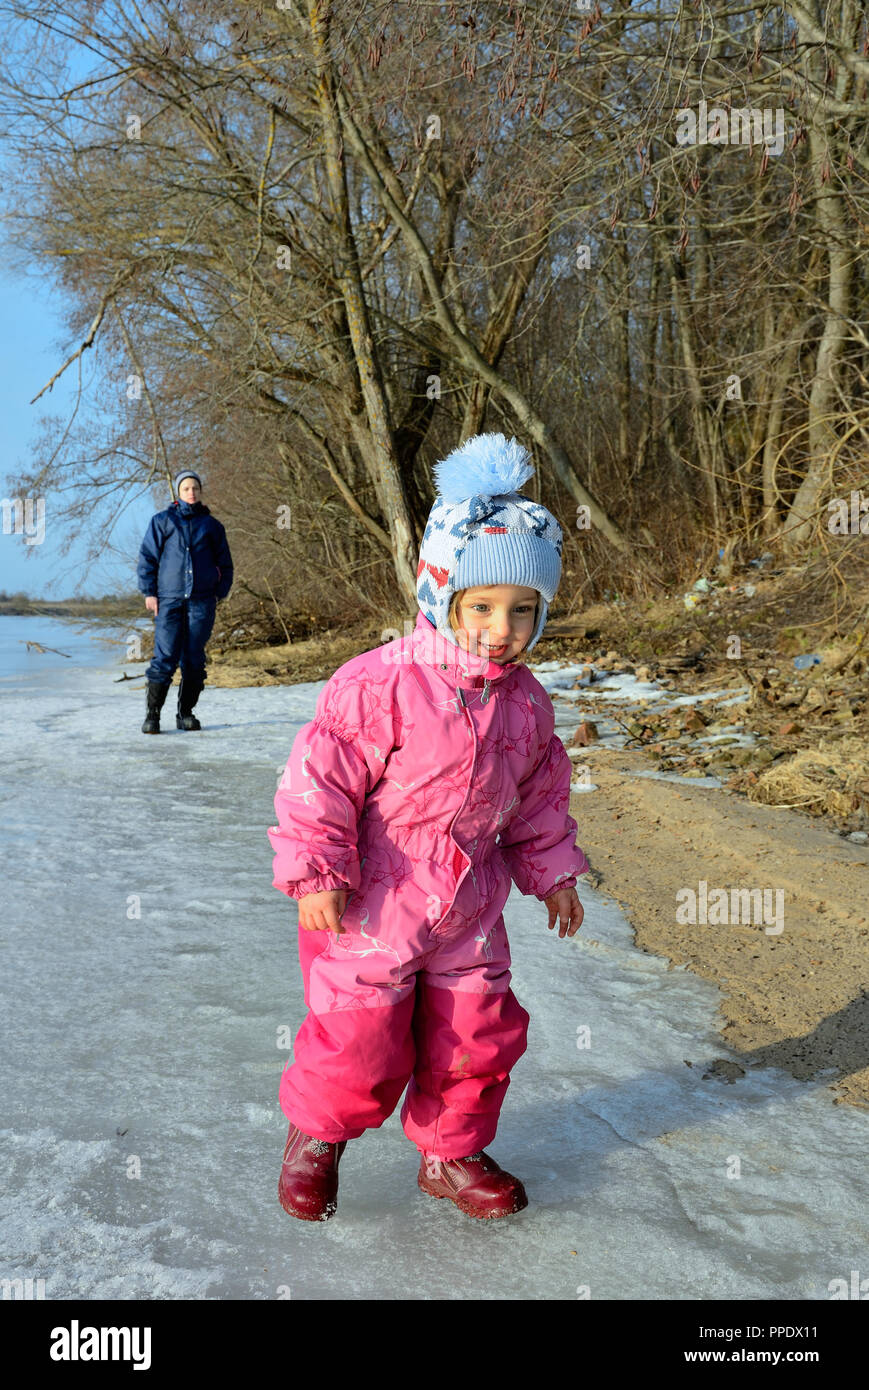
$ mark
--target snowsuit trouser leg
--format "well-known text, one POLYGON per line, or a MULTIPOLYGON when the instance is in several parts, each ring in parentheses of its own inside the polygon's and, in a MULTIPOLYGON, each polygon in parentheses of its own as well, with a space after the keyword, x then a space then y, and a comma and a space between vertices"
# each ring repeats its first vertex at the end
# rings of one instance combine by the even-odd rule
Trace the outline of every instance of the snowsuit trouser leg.
POLYGON ((465 1157, 486 1147, 495 1137, 501 1108, 510 1080, 509 1071, 526 1049, 529 1016, 510 989, 485 995, 430 985, 422 974, 418 979, 414 1029, 418 1060, 400 1115, 406 1135, 421 1150, 444 1159, 465 1157))
MULTIPOLYGON (((401 990, 386 988, 373 999, 354 998, 357 976, 378 979, 377 955, 350 962, 353 977, 348 979, 345 960, 332 961, 332 932, 299 929, 299 955, 308 1014, 294 1040, 293 1062, 283 1070, 278 1099, 286 1118, 310 1136, 334 1143, 360 1137, 366 1129, 379 1127, 393 1112, 407 1084, 415 1059, 413 1032, 414 984, 412 975, 401 990)), ((358 992, 376 993, 360 984, 358 992)))
POLYGON ((171 680, 180 661, 182 675, 205 677, 206 665, 205 647, 213 629, 216 611, 216 597, 209 596, 202 598, 159 599, 154 636, 154 655, 144 674, 149 681, 166 682, 171 680))
POLYGON ((383 952, 368 950, 353 957, 354 933, 348 933, 348 943, 335 947, 328 932, 299 932, 299 950, 309 1013, 294 1041, 294 1061, 282 1074, 279 1098, 284 1115, 304 1132, 331 1142, 359 1137, 366 1128, 379 1127, 391 1115, 409 1081, 410 1087, 400 1115, 407 1137, 419 1148, 443 1158, 464 1157, 493 1141, 512 1066, 526 1050, 529 1017, 509 988, 509 950, 502 916, 486 937, 469 933, 458 942, 437 943, 412 963, 420 967, 397 984, 383 952))
POLYGON ((466 942, 444 943, 417 976, 417 997, 413 1022, 417 1059, 400 1117, 407 1137, 421 1150, 444 1159, 465 1157, 486 1147, 494 1139, 512 1068, 526 1050, 529 1016, 510 988, 510 951, 503 918, 501 914, 482 944, 478 935, 469 945, 485 958, 473 965, 466 942))

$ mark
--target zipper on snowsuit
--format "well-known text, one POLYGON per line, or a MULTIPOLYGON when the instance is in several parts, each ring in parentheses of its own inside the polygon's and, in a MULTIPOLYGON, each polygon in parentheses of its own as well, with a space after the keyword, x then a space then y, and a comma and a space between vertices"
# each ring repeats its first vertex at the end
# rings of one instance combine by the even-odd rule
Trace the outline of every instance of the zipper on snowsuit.
MULTIPOLYGON (((470 734, 474 742, 474 748, 472 758, 472 764, 464 797, 460 806, 454 815, 447 832, 451 842, 453 828, 467 801, 472 784, 476 765, 476 738, 473 724, 461 686, 456 686, 458 704, 465 712, 468 722, 470 734)), ((463 870, 457 881, 452 898, 446 910, 430 930, 434 931, 449 914, 451 910, 466 870, 463 870)), ((455 853, 464 854, 460 847, 455 845, 455 853)), ((472 868, 469 863, 465 869, 472 868)))
POLYGON ((456 686, 459 703, 466 713, 470 733, 473 738, 473 725, 470 714, 467 707, 463 692, 460 686, 456 686))
MULTIPOLYGON (((469 726, 473 731, 473 724, 461 686, 456 687, 459 702, 467 715, 469 726)), ((490 683, 489 679, 485 679, 484 686, 480 698, 480 705, 485 704, 489 698, 489 689, 490 683)))
MULTIPOLYGON (((461 685, 456 686, 458 704, 464 711, 467 717, 470 734, 474 742, 472 765, 464 798, 449 826, 448 835, 451 840, 453 828, 467 801, 476 768, 476 756, 477 750, 476 737, 473 723, 461 685)), ((432 930, 437 928, 451 910, 467 869, 476 885, 476 879, 473 869, 473 865, 470 861, 459 875, 450 904, 432 930)), ((480 704, 488 702, 490 681, 486 678, 481 696, 480 704)), ((455 845, 453 861, 454 867, 457 854, 471 859, 459 846, 455 845)))

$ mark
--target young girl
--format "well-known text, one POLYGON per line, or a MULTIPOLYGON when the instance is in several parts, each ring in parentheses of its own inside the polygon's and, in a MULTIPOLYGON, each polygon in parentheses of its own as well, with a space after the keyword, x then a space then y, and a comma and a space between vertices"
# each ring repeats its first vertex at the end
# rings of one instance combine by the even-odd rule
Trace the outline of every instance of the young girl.
POLYGON ((494 1137, 511 1070, 525 1050, 529 1016, 510 989, 510 954, 502 912, 513 883, 548 906, 549 928, 560 919, 559 936, 574 936, 584 917, 574 883, 589 867, 568 812, 571 763, 555 731, 551 699, 523 662, 543 630, 561 575, 562 532, 551 512, 516 491, 534 471, 526 452, 516 441, 491 433, 474 437, 435 466, 438 493, 422 541, 417 588, 420 610, 413 633, 353 658, 338 669, 320 693, 314 717, 296 737, 274 801, 279 823, 267 832, 275 853, 273 886, 299 901, 299 952, 308 1014, 294 1041, 294 1062, 283 1071, 278 1099, 289 1123, 278 1196, 287 1213, 305 1220, 326 1220, 336 1211, 338 1164, 347 1142, 384 1123, 408 1087, 400 1118, 406 1135, 421 1153, 418 1187, 435 1198, 448 1197, 470 1217, 499 1218, 528 1206, 523 1185, 482 1150, 494 1137))

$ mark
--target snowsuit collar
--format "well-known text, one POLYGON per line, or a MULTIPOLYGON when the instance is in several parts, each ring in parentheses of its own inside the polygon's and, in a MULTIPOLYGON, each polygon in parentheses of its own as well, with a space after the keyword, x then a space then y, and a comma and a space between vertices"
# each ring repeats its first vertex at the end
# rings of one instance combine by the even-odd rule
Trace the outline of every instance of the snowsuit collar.
POLYGON ((417 614, 416 626, 411 636, 412 660, 432 666, 454 685, 460 685, 466 689, 476 689, 491 685, 514 673, 522 663, 514 662, 499 663, 491 660, 483 654, 471 653, 448 641, 438 631, 421 610, 417 614))

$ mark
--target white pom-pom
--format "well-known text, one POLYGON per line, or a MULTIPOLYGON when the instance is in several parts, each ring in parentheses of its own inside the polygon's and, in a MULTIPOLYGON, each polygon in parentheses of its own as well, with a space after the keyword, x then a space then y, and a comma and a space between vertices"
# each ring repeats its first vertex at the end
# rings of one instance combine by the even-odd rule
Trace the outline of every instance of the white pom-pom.
POLYGON ((474 496, 497 496, 517 491, 534 473, 534 466, 526 449, 514 438, 508 441, 502 433, 488 433, 474 436, 434 465, 434 472, 438 497, 447 502, 459 502, 474 496))

